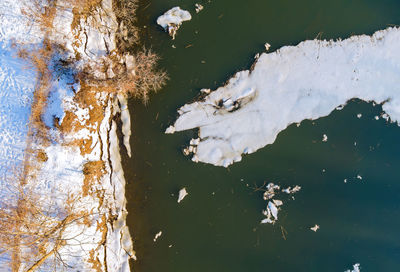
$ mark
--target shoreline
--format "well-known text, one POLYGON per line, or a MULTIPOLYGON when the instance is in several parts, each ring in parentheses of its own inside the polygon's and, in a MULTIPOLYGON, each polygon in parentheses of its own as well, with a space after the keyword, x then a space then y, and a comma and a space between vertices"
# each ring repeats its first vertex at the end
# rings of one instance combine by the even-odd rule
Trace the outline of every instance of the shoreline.
MULTIPOLYGON (((23 241, 32 239, 34 233, 22 237, 13 235, 17 247, 9 251, 1 263, 15 269, 49 271, 54 263, 60 267, 94 271, 130 271, 129 259, 136 259, 131 236, 126 221, 127 216, 124 173, 122 166, 120 146, 124 146, 127 156, 132 156, 129 141, 131 134, 131 124, 127 100, 131 91, 134 96, 146 99, 148 93, 162 84, 163 74, 153 71, 157 58, 150 52, 138 52, 140 62, 124 50, 131 40, 127 36, 132 29, 124 31, 123 21, 119 21, 115 12, 117 5, 113 0, 100 0, 92 5, 84 1, 81 6, 70 7, 69 0, 59 0, 37 8, 29 1, 10 4, 10 16, 16 20, 27 19, 25 29, 12 29, 1 38, 0 42, 6 43, 15 37, 18 44, 15 54, 19 54, 37 75, 30 80, 37 80, 36 86, 31 86, 30 117, 26 124, 31 132, 23 142, 32 142, 25 151, 24 158, 13 163, 21 163, 24 173, 21 179, 3 181, 2 187, 15 183, 21 190, 15 192, 16 197, 1 202, 20 210, 18 197, 30 202, 33 196, 36 200, 27 206, 27 211, 17 224, 17 231, 27 222, 33 226, 40 226, 35 231, 43 234, 39 241, 26 247, 23 241), (28 18, 23 11, 27 4, 33 5, 28 18), (142 72, 153 72, 154 79, 143 78, 142 72), (148 70, 141 71, 139 67, 147 64, 148 70)), ((137 6, 125 4, 133 10, 137 6)), ((4 29, 8 31, 6 23, 4 29)))

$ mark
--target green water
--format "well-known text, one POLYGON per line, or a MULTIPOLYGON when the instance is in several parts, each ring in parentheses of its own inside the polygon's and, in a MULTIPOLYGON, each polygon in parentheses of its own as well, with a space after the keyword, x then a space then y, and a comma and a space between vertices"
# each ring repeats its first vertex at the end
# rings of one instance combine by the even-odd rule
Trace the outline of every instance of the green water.
POLYGON ((341 111, 334 111, 330 116, 313 122, 305 120, 299 128, 293 125, 279 135, 275 143, 245 157, 243 161, 226 169, 204 164, 195 164, 182 154, 182 148, 197 132, 191 131, 166 136, 163 132, 177 118, 176 109, 196 97, 201 88, 217 88, 236 71, 250 68, 256 53, 263 51, 264 43, 269 42, 274 50, 282 46, 314 38, 319 34, 324 38, 348 37, 353 34, 370 34, 391 24, 400 24, 400 1, 345 0, 335 1, 288 1, 251 0, 245 1, 198 1, 206 7, 198 15, 194 11, 194 1, 143 0, 138 13, 144 43, 162 56, 161 66, 169 72, 170 80, 164 89, 151 97, 151 102, 147 107, 136 101, 131 101, 133 158, 129 159, 123 154, 127 183, 128 221, 139 261, 132 262, 132 270, 140 272, 169 271, 344 271, 357 262, 361 263, 362 271, 400 271, 400 128, 381 119, 377 122, 373 116, 381 114, 381 107, 355 100, 341 111), (265 181, 272 181, 283 186, 301 185, 302 189, 293 200, 286 201, 275 225, 259 225, 266 204, 260 192, 255 192, 253 187, 262 185, 265 181), (184 23, 174 42, 155 24, 156 18, 175 4, 191 11, 193 20, 184 23), (190 194, 178 205, 177 192, 185 186, 190 194), (308 229, 318 223, 322 228, 315 233, 308 229), (153 237, 160 230, 164 233, 154 244, 153 237), (321 143, 323 133, 329 136, 328 143, 321 143), (355 115, 359 113, 364 114, 360 120, 355 115), (355 179, 358 174, 362 176, 362 180, 355 179))

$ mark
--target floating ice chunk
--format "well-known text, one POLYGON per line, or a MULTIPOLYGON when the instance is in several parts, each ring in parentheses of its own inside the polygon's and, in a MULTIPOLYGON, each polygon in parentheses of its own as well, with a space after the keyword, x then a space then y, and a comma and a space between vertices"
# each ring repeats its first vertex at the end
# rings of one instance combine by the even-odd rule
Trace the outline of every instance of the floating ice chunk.
POLYGON ((323 139, 322 140, 323 142, 327 142, 328 140, 328 138, 326 134, 323 134, 323 139))
POLYGON ((297 193, 297 192, 301 190, 301 186, 296 185, 292 190, 292 188, 290 185, 288 188, 282 189, 282 192, 289 194, 297 193))
POLYGON ((357 118, 359 118, 359 120, 362 116, 362 114, 360 112, 358 115, 357 113, 357 118))
POLYGON ((188 11, 180 9, 180 7, 174 7, 166 12, 161 16, 157 18, 157 24, 158 24, 163 27, 166 32, 167 30, 169 34, 174 40, 177 31, 183 22, 191 20, 191 15, 188 11))
POLYGON ((200 4, 196 3, 195 5, 195 9, 196 13, 198 13, 202 10, 203 10, 204 7, 200 4))
POLYGON ((155 242, 156 242, 158 238, 162 235, 162 231, 159 231, 155 236, 153 240, 155 242))
POLYGON ((374 118, 375 120, 379 120, 379 116, 375 116, 374 118))
POLYGON ((197 139, 191 139, 190 141, 190 145, 198 145, 200 142, 200 138, 195 138, 197 139))
POLYGON ((275 190, 279 190, 280 188, 280 186, 278 185, 273 184, 275 183, 269 183, 266 188, 268 189, 264 192, 263 197, 264 200, 272 199, 275 195, 275 190))
POLYGON ((269 50, 271 46, 269 43, 266 43, 264 44, 266 51, 270 51, 269 50))
POLYGON ((347 179, 344 179, 344 183, 347 183, 347 179))
POLYGON ((315 226, 310 228, 312 231, 317 232, 317 231, 320 227, 320 226, 316 224, 315 226))
POLYGON ((274 221, 269 218, 264 218, 266 219, 261 220, 261 224, 266 224, 267 223, 272 224, 276 221, 274 221))
POLYGON ((272 200, 276 207, 280 207, 279 206, 283 205, 283 201, 274 199, 272 200))
POLYGON ((278 209, 273 202, 269 201, 268 203, 268 207, 267 208, 271 213, 275 220, 279 219, 278 218, 278 209))
POLYGON ((340 111, 341 110, 344 108, 344 105, 340 105, 336 107, 336 110, 340 111))
POLYGON ((385 114, 382 114, 382 118, 386 120, 387 121, 389 121, 389 115, 387 113, 383 113, 385 114))
POLYGON ((180 203, 188 194, 186 190, 186 188, 182 188, 179 192, 179 194, 177 202, 180 203))
POLYGON ((226 162, 232 163, 247 150, 255 151, 274 142, 278 134, 292 124, 307 119, 313 120, 328 115, 338 106, 345 105, 350 99, 357 98, 367 101, 375 101, 382 105, 384 111, 395 121, 400 120, 400 94, 395 87, 400 85, 397 68, 400 64, 400 56, 397 52, 400 44, 400 28, 390 28, 376 32, 373 36, 361 35, 338 41, 326 41, 316 40, 303 42, 296 46, 286 46, 274 52, 261 54, 250 70, 241 71, 235 74, 227 83, 200 100, 183 106, 179 112, 180 116, 175 123, 176 131, 198 128, 200 137, 208 140, 200 142, 196 160, 220 166, 227 166, 226 162), (249 88, 254 88, 257 95, 234 111, 227 111, 221 108, 223 102, 230 98, 234 101, 235 95, 249 88), (221 151, 218 158, 213 151, 217 148, 221 151), (217 106, 216 101, 222 101, 219 109, 217 106), (357 79, 354 78, 354 70, 357 70, 357 79))
POLYGON ((363 179, 361 175, 357 175, 357 179, 362 180, 363 179))
POLYGON ((201 93, 208 94, 212 91, 210 90, 212 89, 204 88, 200 90, 201 93))
POLYGON ((173 134, 175 131, 175 127, 171 125, 171 126, 168 127, 165 132, 167 134, 173 134))
POLYGON ((359 263, 357 263, 353 265, 353 270, 349 270, 349 269, 344 272, 360 272, 361 268, 359 263))

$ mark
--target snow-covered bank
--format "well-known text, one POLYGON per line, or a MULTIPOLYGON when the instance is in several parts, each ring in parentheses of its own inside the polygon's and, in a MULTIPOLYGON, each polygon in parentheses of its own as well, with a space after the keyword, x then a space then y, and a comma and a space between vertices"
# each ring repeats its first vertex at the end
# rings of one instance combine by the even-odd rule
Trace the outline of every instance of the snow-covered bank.
POLYGON ((261 148, 274 142, 278 134, 292 123, 297 123, 307 119, 316 119, 330 114, 337 106, 346 104, 349 99, 356 98, 383 104, 383 108, 393 121, 400 120, 400 53, 400 28, 390 28, 377 32, 371 36, 361 35, 338 41, 325 41, 315 40, 303 42, 296 46, 283 47, 275 52, 262 54, 256 62, 252 71, 247 70, 236 73, 226 85, 214 91, 203 89, 202 93, 211 93, 200 101, 185 105, 178 110, 179 116, 175 124, 167 129, 166 134, 195 128, 199 128, 199 137, 198 144, 192 145, 193 161, 199 161, 225 167, 242 159, 242 154, 252 153, 261 148))
MULTIPOLYGON (((125 183, 119 150, 118 129, 124 136, 123 142, 129 155, 130 120, 126 97, 107 92, 90 82, 76 79, 73 74, 86 68, 94 81, 117 77, 119 72, 132 72, 136 68, 128 63, 130 56, 109 55, 116 50, 116 33, 120 27, 115 17, 111 0, 102 0, 100 5, 84 16, 73 9, 71 1, 63 0, 56 1, 54 17, 51 22, 51 28, 44 31, 41 26, 31 22, 20 10, 30 1, 5 1, 1 2, 0 31, 0 151, 1 197, 17 186, 16 179, 8 178, 18 172, 18 166, 29 170, 23 190, 29 191, 41 216, 37 218, 38 228, 34 235, 43 234, 42 244, 37 243, 30 247, 20 244, 18 251, 0 259, 0 266, 6 271, 11 270, 11 255, 20 255, 14 265, 20 266, 18 271, 25 271, 39 263, 41 271, 52 271, 56 269, 79 271, 130 271, 129 258, 135 258, 130 234, 125 220, 127 215, 125 193, 125 183), (48 39, 48 44, 59 46, 62 50, 53 52, 54 63, 61 60, 67 63, 74 61, 73 65, 62 73, 55 72, 43 88, 37 74, 37 67, 16 57, 18 52, 9 46, 13 43, 28 49, 40 46, 44 39, 48 39), (32 152, 26 152, 28 130, 32 126, 30 119, 33 98, 38 89, 49 89, 42 93, 48 99, 42 116, 50 141, 31 141, 32 152), (118 59, 118 65, 126 69, 113 70, 113 59, 118 59), (104 70, 104 63, 108 65, 109 70, 104 70), (116 126, 120 120, 122 128, 116 126), (30 168, 24 167, 27 162, 30 168)), ((36 226, 32 225, 30 230, 22 229, 26 233, 34 232, 36 226)))

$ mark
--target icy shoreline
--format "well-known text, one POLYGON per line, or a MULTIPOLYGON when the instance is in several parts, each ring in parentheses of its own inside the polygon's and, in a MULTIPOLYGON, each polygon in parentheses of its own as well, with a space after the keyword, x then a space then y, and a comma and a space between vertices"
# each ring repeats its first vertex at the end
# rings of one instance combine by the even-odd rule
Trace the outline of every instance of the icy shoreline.
POLYGON ((296 46, 287 46, 271 53, 263 53, 257 60, 252 71, 247 70, 236 73, 226 85, 214 91, 205 88, 201 91, 209 95, 200 101, 185 105, 178 110, 179 116, 174 125, 167 128, 166 133, 199 128, 199 138, 191 140, 190 152, 194 154, 192 160, 226 167, 242 159, 242 154, 250 154, 265 146, 274 142, 278 134, 292 123, 298 123, 306 119, 316 119, 330 114, 336 107, 346 104, 350 99, 355 98, 383 104, 383 109, 394 122, 400 120, 400 79, 397 75, 400 71, 400 30, 396 27, 376 32, 373 36, 364 35, 351 37, 345 40, 333 41, 323 41, 317 40, 305 41, 296 46))
MULTIPOLYGON (((117 130, 121 130, 123 137, 123 143, 129 156, 131 152, 129 144, 130 132, 130 119, 126 97, 99 91, 94 96, 94 104, 81 103, 78 98, 84 90, 80 84, 71 84, 71 75, 62 75, 50 81, 51 89, 43 118, 54 140, 50 145, 36 146, 44 154, 34 178, 30 178, 28 184, 31 190, 39 195, 40 202, 48 204, 55 213, 66 210, 66 206, 73 204, 74 212, 82 215, 82 219, 73 220, 60 231, 60 238, 67 242, 55 250, 59 255, 46 259, 40 267, 41 271, 50 271, 58 258, 71 269, 85 271, 130 271, 129 259, 135 258, 130 234, 126 222, 125 180, 121 160, 117 130), (71 115, 73 119, 67 134, 59 130, 71 115), (100 165, 100 176, 87 166, 100 165), (102 119, 96 120, 96 113, 101 113, 102 119), (120 121, 123 125, 120 129, 115 121, 120 121), (52 121, 58 120, 58 128, 52 121)), ((33 94, 38 83, 35 70, 21 68, 25 64, 23 60, 12 58, 18 55, 9 48, 12 40, 27 46, 34 46, 41 43, 44 37, 40 29, 34 26, 27 27, 25 18, 21 12, 24 2, 6 0, 0 7, 7 11, 0 19, 0 78, 2 82, 0 98, 1 105, 0 128, 0 144, 2 158, 0 167, 2 195, 7 192, 3 189, 11 186, 7 183, 10 167, 23 164, 24 149, 26 148, 26 136, 33 94)), ((95 67, 107 59, 107 54, 116 48, 116 32, 119 27, 115 17, 111 0, 102 0, 100 7, 88 19, 79 21, 79 33, 72 29, 74 14, 69 2, 60 0, 54 21, 54 33, 47 38, 65 47, 64 55, 54 55, 66 59, 80 55, 79 62, 75 66, 79 69, 87 65, 95 67)), ((109 78, 114 76, 112 72, 93 69, 95 78, 109 78)), ((1 258, 0 265, 6 269, 8 258, 1 258)), ((21 269, 28 269, 32 264, 23 262, 21 269)), ((121 63, 127 66, 124 62, 128 58, 122 58, 121 63)), ((51 243, 43 248, 51 249, 51 243)))

